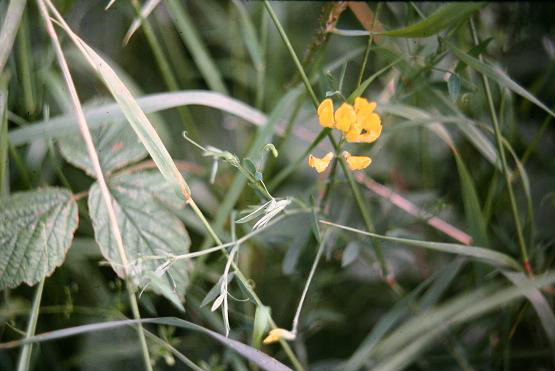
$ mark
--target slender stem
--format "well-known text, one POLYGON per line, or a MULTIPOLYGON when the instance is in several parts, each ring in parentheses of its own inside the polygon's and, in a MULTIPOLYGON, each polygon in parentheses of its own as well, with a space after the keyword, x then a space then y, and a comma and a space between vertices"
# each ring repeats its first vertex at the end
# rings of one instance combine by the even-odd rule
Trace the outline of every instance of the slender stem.
MULTIPOLYGON (((142 28, 154 55, 160 71, 167 87, 172 91, 178 91, 179 87, 176 79, 173 73, 169 63, 158 41, 155 33, 150 23, 143 15, 138 0, 131 0, 134 9, 141 22, 142 28)), ((177 109, 186 130, 189 131, 192 137, 198 140, 200 137, 197 129, 193 121, 192 115, 186 106, 181 106, 177 109)))
POLYGON ((262 13, 260 29, 260 48, 262 60, 262 64, 257 68, 257 79, 255 101, 255 107, 260 110, 262 110, 264 105, 266 66, 266 55, 268 36, 268 19, 264 12, 262 13))
POLYGON ((264 0, 264 4, 274 23, 280 35, 288 50, 290 55, 294 62, 301 76, 307 90, 316 108, 319 103, 306 74, 285 32, 285 31, 267 0, 264 0))
MULTIPOLYGON (((508 167, 502 140, 501 132, 497 118, 497 114, 494 106, 493 99, 489 84, 488 79, 484 74, 481 74, 482 81, 487 99, 489 111, 493 125, 496 139, 497 150, 501 159, 502 171, 509 194, 512 213, 516 229, 518 242, 523 263, 523 265, 528 274, 531 275, 532 271, 530 265, 526 246, 519 217, 518 210, 511 181, 509 177, 508 167)), ((473 41, 475 45, 479 45, 479 40, 472 17, 470 20, 470 29, 473 41)), ((481 62, 483 62, 483 58, 480 54, 478 57, 481 62)))
MULTIPOLYGON (((189 203, 194 212, 199 218, 213 240, 219 245, 223 245, 223 244, 203 214, 194 201, 195 200, 190 199, 189 203)), ((247 279, 243 274, 235 262, 232 261, 231 264, 236 275, 258 306, 262 307, 264 305, 256 293, 251 287, 247 279)), ((304 371, 304 368, 287 343, 283 339, 279 342, 294 366, 299 371, 304 371)), ((270 316, 269 321, 272 328, 277 328, 277 326, 273 319, 270 316)), ((230 254, 224 249, 221 250, 228 259, 230 254)), ((237 244, 236 240, 233 244, 237 244)))
POLYGON ((371 32, 369 32, 368 42, 363 61, 359 74, 357 82, 357 88, 361 85, 364 74, 364 72, 366 68, 367 61, 374 37, 373 32, 376 20, 377 20, 381 9, 382 3, 380 2, 377 6, 376 11, 372 20, 371 32))
MULTIPOLYGON (((45 0, 37 0, 41 15, 45 22, 46 29, 52 41, 56 56, 70 94, 71 101, 76 115, 78 124, 87 149, 88 154, 93 166, 97 180, 99 184, 103 200, 106 206, 112 232, 116 241, 118 251, 123 266, 124 276, 127 281, 128 275, 128 259, 123 244, 123 240, 112 203, 110 194, 103 174, 93 140, 71 75, 67 63, 44 1, 45 0)), ((142 327, 139 323, 137 327, 142 349, 146 371, 152 371, 152 367, 142 327)), ((126 281, 131 304, 135 319, 140 319, 138 308, 134 294, 129 282, 126 281)), ((53 5, 47 0, 50 7, 55 9, 53 5)))
MULTIPOLYGON (((45 278, 43 277, 36 289, 28 324, 25 336, 27 338, 34 336, 38 319, 42 295, 44 286, 45 278)), ((17 371, 25 371, 30 369, 30 363, 32 351, 32 342, 23 346, 19 355, 18 366, 17 371)))
POLYGON ((24 11, 21 21, 17 38, 17 56, 19 73, 23 90, 23 97, 25 112, 27 118, 32 117, 36 109, 36 105, 33 92, 32 75, 33 69, 31 65, 32 62, 29 44, 29 36, 28 31, 29 27, 26 13, 24 11))
POLYGON ((297 331, 298 323, 302 307, 311 282, 315 273, 316 269, 321 257, 323 251, 326 244, 329 233, 325 232, 318 249, 317 254, 314 261, 312 266, 300 299, 292 325, 292 329, 291 332, 296 335, 297 331))
MULTIPOLYGON (((142 357, 143 355, 143 361, 147 370, 152 371, 152 365, 146 340, 143 327, 141 324, 137 328, 138 335, 141 347, 142 357)), ((139 320, 141 318, 139 309, 137 299, 130 281, 127 278, 126 282, 126 286, 133 316, 134 319, 139 320)))
MULTIPOLYGON (((267 0, 263 1, 275 25, 279 32, 282 39, 286 45, 291 57, 294 61, 307 89, 312 99, 316 110, 319 104, 305 72, 296 55, 283 28, 272 9, 267 0)), ((341 166, 344 173, 347 177, 352 191, 354 195, 365 224, 369 231, 374 231, 374 227, 371 221, 367 208, 363 201, 357 184, 346 166, 344 159, 341 159, 341 166)), ((392 288, 399 288, 393 277, 389 277, 387 268, 381 247, 377 242, 375 248, 384 276, 388 278, 389 283, 392 288)), ((337 151, 339 147, 331 134, 331 131, 328 130, 327 135, 333 146, 337 151)))
POLYGON ((300 156, 293 162, 292 162, 286 167, 282 170, 274 177, 272 179, 268 186, 270 190, 274 189, 284 180, 298 167, 301 162, 305 161, 306 156, 332 131, 328 128, 324 128, 313 141, 306 149, 301 156, 300 156))

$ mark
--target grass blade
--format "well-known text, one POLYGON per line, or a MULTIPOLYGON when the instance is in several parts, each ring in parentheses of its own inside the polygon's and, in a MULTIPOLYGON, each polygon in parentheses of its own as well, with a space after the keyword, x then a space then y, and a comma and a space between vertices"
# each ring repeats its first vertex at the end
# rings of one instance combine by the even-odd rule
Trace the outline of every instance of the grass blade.
POLYGON ((454 26, 482 7, 485 3, 475 3, 470 2, 466 3, 452 3, 444 5, 439 8, 427 18, 417 23, 400 29, 374 33, 378 35, 411 38, 430 37, 451 26, 454 26))
POLYGON ((520 268, 519 264, 511 257, 505 254, 480 247, 474 246, 469 246, 460 244, 425 241, 386 236, 368 232, 322 220, 319 220, 320 223, 376 238, 382 240, 400 243, 409 246, 422 248, 470 257, 487 263, 494 266, 503 267, 508 267, 518 271, 520 268))
MULTIPOLYGON (((148 0, 144 5, 141 10, 141 17, 146 18, 151 14, 154 9, 158 6, 161 0, 148 0)), ((123 44, 126 45, 135 32, 138 30, 141 24, 141 20, 140 17, 136 17, 133 21, 126 34, 123 40, 123 44)))
MULTIPOLYGON (((34 336, 38 319, 42 295, 44 286, 45 278, 43 278, 40 282, 36 289, 31 310, 26 333, 26 339, 34 336)), ((25 344, 21 350, 19 357, 18 366, 17 371, 25 371, 30 369, 30 365, 32 348, 32 344, 25 344)))
MULTIPOLYGON (((234 115, 258 126, 265 125, 267 118, 263 113, 256 109, 235 99, 226 96, 219 93, 202 90, 183 91, 155 94, 144 96, 139 98, 135 101, 145 114, 187 105, 200 105, 218 109, 234 115)), ((75 118, 71 115, 62 115, 51 118, 48 122, 39 121, 24 127, 16 129, 10 131, 9 136, 10 144, 19 145, 41 138, 56 138, 78 130, 75 126, 75 118)), ((117 102, 92 108, 85 110, 85 116, 91 130, 109 120, 120 120, 126 118, 126 114, 117 102)))
POLYGON ((172 317, 162 317, 158 318, 137 320, 125 320, 113 321, 84 325, 53 331, 17 341, 0 344, 0 349, 8 349, 30 343, 43 342, 81 334, 118 328, 135 324, 145 324, 149 323, 153 324, 162 325, 173 326, 203 333, 209 336, 255 363, 264 370, 271 371, 292 371, 291 369, 278 361, 262 352, 240 342, 226 337, 210 330, 206 328, 187 321, 172 317))
POLYGON ((0 76, 3 71, 13 46, 13 45, 26 4, 26 0, 11 0, 5 15, 1 30, 0 31, 0 76))
POLYGON ((448 41, 444 40, 449 49, 462 61, 468 65, 494 81, 500 85, 505 87, 533 103, 542 109, 550 115, 555 117, 555 113, 539 100, 509 77, 509 76, 499 69, 482 62, 478 59, 473 57, 456 47, 448 41))
POLYGON ((400 370, 409 364, 414 358, 419 353, 444 331, 449 328, 477 317, 495 309, 503 306, 523 296, 529 295, 537 289, 555 282, 555 273, 550 272, 518 287, 513 287, 500 289, 498 285, 491 285, 484 288, 480 288, 451 301, 447 304, 419 315, 400 327, 377 347, 373 355, 384 361, 375 366, 372 370, 387 371, 400 370))
POLYGON ((177 187, 186 200, 190 199, 190 191, 188 186, 159 137, 149 120, 127 88, 118 77, 110 66, 91 48, 72 31, 59 16, 58 18, 64 29, 89 62, 92 68, 95 70, 115 99, 129 123, 133 128, 140 139, 155 162, 158 168, 166 180, 177 187))
POLYGON ((190 18, 183 7, 181 2, 176 0, 169 0, 164 3, 169 9, 169 14, 175 26, 179 31, 180 36, 192 55, 195 62, 210 89, 226 95, 228 94, 227 89, 216 66, 202 42, 190 18))
MULTIPOLYGON (((555 360, 555 316, 552 308, 543 295, 538 289, 534 289, 528 292, 526 296, 536 311, 551 346, 553 352, 554 362, 555 360)), ((512 272, 503 272, 504 275, 514 284, 519 287, 529 285, 531 281, 522 273, 512 272)))

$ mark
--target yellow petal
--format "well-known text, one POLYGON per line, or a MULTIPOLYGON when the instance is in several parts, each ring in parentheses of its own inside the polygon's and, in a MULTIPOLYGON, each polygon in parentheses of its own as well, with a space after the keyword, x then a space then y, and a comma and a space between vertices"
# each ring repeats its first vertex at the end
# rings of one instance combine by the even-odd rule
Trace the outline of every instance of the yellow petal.
POLYGON ((368 103, 367 99, 359 97, 356 97, 354 102, 354 106, 355 112, 357 112, 358 113, 361 109, 362 108, 368 105, 368 103))
POLYGON ((321 159, 316 157, 311 154, 308 160, 309 166, 315 168, 318 173, 321 173, 326 170, 330 162, 333 158, 333 153, 329 152, 322 158, 321 159))
POLYGON ((343 154, 345 160, 350 170, 361 170, 367 167, 371 164, 372 161, 370 157, 364 156, 353 156, 349 153, 345 151, 343 154))
POLYGON ((295 339, 295 335, 289 331, 281 328, 277 328, 270 331, 267 337, 263 340, 263 344, 270 344, 278 341, 282 338, 286 340, 293 340, 295 339))
POLYGON ((371 102, 369 103, 366 98, 357 97, 356 99, 355 97, 354 107, 355 111, 357 114, 363 110, 368 112, 369 113, 373 112, 376 106, 376 102, 371 102))
POLYGON ((336 128, 346 133, 350 130, 351 126, 355 124, 356 120, 356 114, 353 106, 347 103, 343 103, 335 113, 336 128))
POLYGON ((324 127, 334 128, 334 112, 332 99, 328 98, 321 102, 318 108, 317 112, 319 117, 320 125, 324 127))
POLYGON ((360 117, 357 117, 359 123, 362 128, 363 129, 369 132, 372 131, 381 131, 381 119, 379 115, 375 113, 368 113, 370 114, 360 115, 356 115, 360 117))
POLYGON ((345 140, 346 138, 347 142, 357 142, 359 137, 361 133, 361 128, 358 127, 358 125, 354 125, 345 135, 345 140))

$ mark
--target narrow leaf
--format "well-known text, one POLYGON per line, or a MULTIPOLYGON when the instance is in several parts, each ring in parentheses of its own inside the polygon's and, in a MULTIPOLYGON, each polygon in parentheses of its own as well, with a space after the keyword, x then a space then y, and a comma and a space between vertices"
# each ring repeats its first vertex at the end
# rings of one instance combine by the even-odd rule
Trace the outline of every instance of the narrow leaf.
POLYGON ((518 84, 502 71, 498 68, 495 68, 473 57, 456 47, 445 39, 444 41, 451 51, 462 61, 479 72, 487 76, 500 85, 505 87, 533 103, 555 118, 555 113, 529 92, 518 84))
POLYGON ((157 318, 136 320, 124 320, 104 322, 85 325, 53 331, 38 335, 25 339, 0 344, 0 349, 7 349, 17 347, 27 343, 42 342, 82 334, 134 325, 139 323, 146 324, 150 323, 160 325, 173 326, 203 333, 209 336, 255 363, 264 370, 269 371, 292 371, 291 369, 273 358, 260 351, 238 341, 226 337, 208 329, 187 321, 172 317, 161 317, 157 318))
POLYGON ((485 3, 471 3, 473 2, 464 3, 456 2, 443 5, 428 17, 417 23, 400 29, 374 33, 378 35, 413 38, 428 37, 432 36, 449 27, 457 25, 460 22, 482 7, 485 3))
POLYGON ((492 250, 480 247, 458 244, 416 240, 394 237, 380 235, 341 225, 321 220, 320 223, 332 226, 383 240, 401 243, 408 246, 417 247, 438 251, 471 257, 495 266, 505 267, 509 267, 520 271, 520 265, 511 257, 505 254, 492 250))

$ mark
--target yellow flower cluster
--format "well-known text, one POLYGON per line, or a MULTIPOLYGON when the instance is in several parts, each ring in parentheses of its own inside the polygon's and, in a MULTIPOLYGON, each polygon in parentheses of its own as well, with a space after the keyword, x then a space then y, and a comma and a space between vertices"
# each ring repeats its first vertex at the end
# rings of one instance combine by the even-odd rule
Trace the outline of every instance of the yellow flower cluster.
MULTIPOLYGON (((348 143, 371 143, 377 139, 381 134, 382 128, 380 116, 374 112, 376 106, 376 102, 369 102, 364 98, 356 97, 353 105, 344 102, 334 113, 333 101, 329 98, 321 102, 318 108, 318 115, 321 127, 334 128, 340 130, 348 143)), ((371 164, 371 158, 364 156, 353 156, 349 153, 345 151, 343 156, 348 165, 351 170, 362 170, 371 164)), ((308 161, 311 167, 315 168, 318 173, 325 171, 330 162, 333 158, 333 153, 330 152, 320 159, 310 154, 308 161)))

